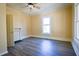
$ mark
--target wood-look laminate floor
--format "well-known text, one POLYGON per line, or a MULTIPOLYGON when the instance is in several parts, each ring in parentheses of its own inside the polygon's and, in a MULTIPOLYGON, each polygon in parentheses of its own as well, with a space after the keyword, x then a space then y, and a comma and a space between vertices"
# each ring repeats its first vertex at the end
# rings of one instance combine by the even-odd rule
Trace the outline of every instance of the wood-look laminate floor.
POLYGON ((8 48, 8 54, 3 55, 5 56, 75 56, 76 55, 74 51, 70 42, 59 41, 55 40, 46 39, 38 38, 31 37, 26 39, 25 39, 20 42, 16 43, 14 47, 12 47, 8 48))

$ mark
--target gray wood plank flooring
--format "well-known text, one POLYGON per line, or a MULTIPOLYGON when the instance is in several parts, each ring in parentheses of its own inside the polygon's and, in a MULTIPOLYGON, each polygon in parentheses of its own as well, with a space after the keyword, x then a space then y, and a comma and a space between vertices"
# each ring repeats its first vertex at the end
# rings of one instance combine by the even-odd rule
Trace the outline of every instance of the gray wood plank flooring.
POLYGON ((44 38, 40 38, 30 37, 28 38, 16 43, 14 47, 12 47, 8 48, 8 52, 10 52, 4 55, 5 56, 76 56, 75 52, 74 51, 70 42, 68 42, 53 40, 44 38))

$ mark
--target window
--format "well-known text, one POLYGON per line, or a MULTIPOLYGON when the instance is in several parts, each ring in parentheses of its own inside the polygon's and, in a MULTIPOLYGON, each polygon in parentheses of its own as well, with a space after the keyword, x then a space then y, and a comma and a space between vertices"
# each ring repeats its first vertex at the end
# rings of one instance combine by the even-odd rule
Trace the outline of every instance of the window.
POLYGON ((46 17, 47 18, 43 18, 42 23, 42 33, 46 34, 50 34, 50 18, 46 17))

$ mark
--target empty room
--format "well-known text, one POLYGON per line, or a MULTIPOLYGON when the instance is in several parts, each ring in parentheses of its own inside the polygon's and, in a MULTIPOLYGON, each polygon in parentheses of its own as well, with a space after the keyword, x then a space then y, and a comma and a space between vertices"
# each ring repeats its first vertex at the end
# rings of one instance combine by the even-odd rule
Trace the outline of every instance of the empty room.
POLYGON ((79 22, 78 24, 79 20, 79 4, 69 3, 0 3, 0 55, 3 56, 79 56, 79 22))

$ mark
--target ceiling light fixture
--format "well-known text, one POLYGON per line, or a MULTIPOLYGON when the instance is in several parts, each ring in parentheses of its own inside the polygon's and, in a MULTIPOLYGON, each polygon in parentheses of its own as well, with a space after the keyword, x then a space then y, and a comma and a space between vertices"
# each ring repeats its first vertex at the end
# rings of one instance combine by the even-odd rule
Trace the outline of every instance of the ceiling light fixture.
POLYGON ((40 7, 38 5, 40 4, 36 3, 26 3, 28 4, 24 7, 27 7, 31 9, 35 8, 40 9, 40 7))

